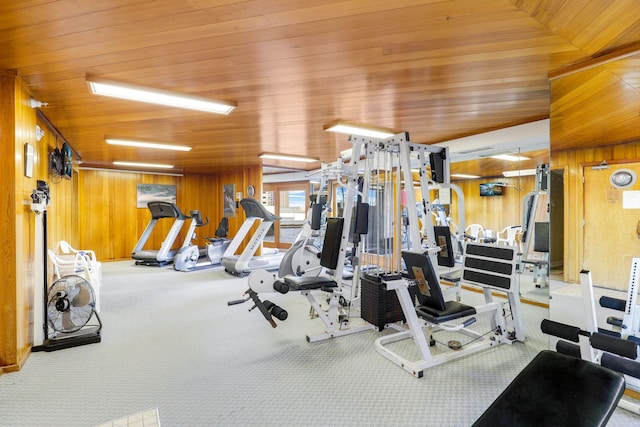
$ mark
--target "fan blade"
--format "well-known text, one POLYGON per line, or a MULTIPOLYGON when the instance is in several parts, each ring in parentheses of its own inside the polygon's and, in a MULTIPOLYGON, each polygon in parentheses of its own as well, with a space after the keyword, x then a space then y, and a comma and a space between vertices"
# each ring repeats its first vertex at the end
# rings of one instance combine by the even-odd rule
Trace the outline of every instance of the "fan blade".
POLYGON ((71 304, 76 307, 82 307, 88 305, 91 301, 91 293, 90 289, 86 286, 80 285, 76 285, 75 290, 76 288, 76 294, 71 301, 71 304))
POLYGON ((71 311, 67 311, 62 313, 61 320, 61 324, 64 331, 72 331, 76 329, 76 325, 74 323, 72 319, 71 311))

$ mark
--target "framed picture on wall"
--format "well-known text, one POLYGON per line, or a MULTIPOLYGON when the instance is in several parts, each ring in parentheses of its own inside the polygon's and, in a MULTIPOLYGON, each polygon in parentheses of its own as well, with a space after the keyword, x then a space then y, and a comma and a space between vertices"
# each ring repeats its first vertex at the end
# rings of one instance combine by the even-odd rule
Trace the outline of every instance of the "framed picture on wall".
POLYGON ((176 202, 176 185, 147 184, 137 184, 137 208, 146 208, 149 201, 163 201, 175 204, 176 202))
POLYGON ((223 195, 224 217, 235 217, 235 198, 234 200, 235 192, 235 184, 224 184, 223 189, 223 195))

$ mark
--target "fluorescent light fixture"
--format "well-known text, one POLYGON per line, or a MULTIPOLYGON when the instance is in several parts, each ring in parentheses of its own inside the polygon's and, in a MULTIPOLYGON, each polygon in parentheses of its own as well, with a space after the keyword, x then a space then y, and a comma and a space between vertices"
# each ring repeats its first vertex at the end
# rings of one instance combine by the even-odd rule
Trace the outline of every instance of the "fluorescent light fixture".
POLYGON ((453 177, 457 178, 470 179, 474 179, 481 178, 480 176, 467 174, 452 174, 450 175, 453 179, 453 177))
POLYGON ((93 94, 168 106, 227 115, 238 105, 233 103, 217 101, 202 97, 140 86, 126 83, 118 82, 87 76, 86 79, 90 89, 93 94))
POLYGON ((157 149, 169 150, 180 151, 191 151, 192 147, 180 145, 176 145, 157 143, 146 142, 140 141, 127 140, 113 139, 109 138, 105 139, 106 143, 111 145, 115 145, 135 147, 157 149))
POLYGON ((174 166, 173 165, 159 164, 154 164, 134 162, 118 161, 114 161, 113 163, 114 165, 130 167, 152 168, 169 169, 173 168, 174 166))
POLYGON ((500 155, 496 155, 488 156, 495 159, 497 159, 509 161, 516 161, 529 160, 529 158, 524 156, 517 155, 503 154, 498 154, 500 155))
POLYGON ((350 135, 354 135, 377 138, 389 138, 397 133, 387 128, 377 128, 357 123, 340 121, 336 121, 328 124, 323 127, 324 131, 339 133, 350 135))
POLYGON ((522 169, 524 170, 504 171, 502 172, 504 177, 511 177, 528 176, 532 176, 536 175, 536 169, 522 169))
POLYGON ((319 161, 319 159, 295 155, 284 154, 270 153, 263 153, 258 156, 260 158, 267 159, 282 160, 289 161, 304 162, 308 163, 315 162, 319 161))

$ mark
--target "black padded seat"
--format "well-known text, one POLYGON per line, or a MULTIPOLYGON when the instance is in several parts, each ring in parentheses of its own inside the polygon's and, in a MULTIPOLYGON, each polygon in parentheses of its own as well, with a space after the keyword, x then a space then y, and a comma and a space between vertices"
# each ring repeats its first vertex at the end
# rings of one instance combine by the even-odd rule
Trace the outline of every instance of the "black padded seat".
POLYGON ((616 408, 618 402, 624 393, 625 383, 623 375, 605 367, 584 360, 547 350, 543 350, 533 359, 507 387, 473 425, 474 427, 563 426, 588 427, 593 426, 605 426, 616 408))
POLYGON ((293 290, 303 290, 328 289, 337 287, 337 283, 329 277, 323 276, 316 277, 304 276, 300 277, 296 276, 288 276, 284 278, 284 282, 293 290))
POLYGON ((445 310, 437 310, 431 307, 424 305, 420 305, 415 308, 418 316, 431 323, 437 324, 476 314, 475 308, 455 301, 445 301, 445 310))

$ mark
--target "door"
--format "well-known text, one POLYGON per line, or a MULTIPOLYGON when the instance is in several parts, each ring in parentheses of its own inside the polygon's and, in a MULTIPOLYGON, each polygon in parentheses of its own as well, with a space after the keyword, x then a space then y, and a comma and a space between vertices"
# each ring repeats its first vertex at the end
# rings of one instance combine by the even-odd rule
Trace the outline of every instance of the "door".
POLYGON ((628 289, 628 284, 632 258, 640 256, 640 183, 636 182, 624 188, 615 187, 611 180, 611 175, 625 169, 640 176, 640 163, 615 164, 607 168, 597 167, 584 167, 584 268, 591 271, 594 285, 623 290, 628 289))
POLYGON ((280 218, 280 220, 275 222, 273 228, 264 239, 264 243, 266 247, 273 247, 281 249, 287 249, 294 243, 303 226, 306 217, 308 206, 308 196, 309 186, 308 182, 295 182, 289 183, 265 184, 265 191, 263 197, 263 203, 268 210, 280 218))

